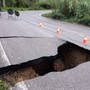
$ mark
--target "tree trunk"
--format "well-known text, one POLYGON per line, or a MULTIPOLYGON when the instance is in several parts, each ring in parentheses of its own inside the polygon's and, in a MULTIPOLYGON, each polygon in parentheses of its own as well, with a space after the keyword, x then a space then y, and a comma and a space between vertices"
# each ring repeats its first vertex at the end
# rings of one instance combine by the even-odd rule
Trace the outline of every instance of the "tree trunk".
POLYGON ((3 7, 7 6, 5 4, 5 0, 3 0, 3 7))

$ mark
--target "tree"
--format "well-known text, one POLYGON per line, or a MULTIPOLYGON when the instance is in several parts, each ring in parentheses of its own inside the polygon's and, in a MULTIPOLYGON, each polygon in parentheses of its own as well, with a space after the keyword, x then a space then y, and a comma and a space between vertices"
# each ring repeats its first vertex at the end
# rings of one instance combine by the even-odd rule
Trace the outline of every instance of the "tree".
POLYGON ((2 6, 2 1, 0 0, 0 6, 2 6))
POLYGON ((3 7, 7 6, 5 4, 5 0, 3 0, 3 7))
POLYGON ((9 7, 14 7, 16 2, 16 0, 6 0, 6 6, 9 7))

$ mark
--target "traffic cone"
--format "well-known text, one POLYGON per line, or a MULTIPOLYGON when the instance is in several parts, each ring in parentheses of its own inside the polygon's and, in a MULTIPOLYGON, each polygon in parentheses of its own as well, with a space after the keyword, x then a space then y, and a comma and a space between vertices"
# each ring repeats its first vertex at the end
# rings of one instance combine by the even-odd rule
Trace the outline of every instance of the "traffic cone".
POLYGON ((39 26, 42 27, 43 25, 43 23, 41 21, 39 26))
POLYGON ((87 44, 88 42, 87 36, 85 36, 83 42, 83 44, 87 44))
POLYGON ((57 28, 56 33, 58 35, 60 35, 60 30, 61 29, 57 28))

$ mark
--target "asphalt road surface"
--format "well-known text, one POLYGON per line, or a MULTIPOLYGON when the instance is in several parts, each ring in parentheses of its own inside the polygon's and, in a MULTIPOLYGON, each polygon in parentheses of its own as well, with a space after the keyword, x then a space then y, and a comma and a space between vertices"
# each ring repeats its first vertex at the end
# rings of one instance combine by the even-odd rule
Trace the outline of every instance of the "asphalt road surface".
MULTIPOLYGON (((41 14, 49 12, 50 11, 27 11, 23 12, 20 12, 20 16, 19 18, 15 18, 14 14, 12 19, 8 19, 8 15, 7 12, 3 12, 2 15, 2 17, 0 19, 0 40, 4 50, 7 56, 8 57, 11 64, 15 64, 23 62, 37 58, 42 57, 40 56, 55 55, 57 52, 57 50, 56 50, 60 43, 61 44, 62 44, 62 40, 58 40, 61 39, 68 41, 69 41, 78 45, 85 48, 90 50, 89 45, 90 47, 90 27, 87 27, 82 25, 72 24, 65 22, 63 22, 51 19, 46 18, 41 16, 41 14), (85 45, 82 43, 85 35, 88 37, 88 44, 85 44, 85 45), (57 35, 56 33, 56 29, 59 28, 60 30, 60 35, 57 35), (39 37, 37 38, 39 39, 35 38, 33 40, 27 37, 39 37), (40 27, 40 23, 42 22, 42 27, 40 27), (35 54, 36 50, 39 54, 35 54), (12 37, 10 38, 4 38, 6 37, 12 37), (55 38, 51 40, 50 38, 55 38), (42 55, 40 54, 42 50, 42 55), (40 48, 42 48, 41 50, 40 52, 40 48), (25 38, 21 37, 24 36, 25 38), (50 50, 48 49, 49 47, 50 49, 50 50), (34 48, 37 47, 36 49, 34 48), (42 40, 41 38, 42 36, 42 40), (33 54, 32 52, 33 50, 33 54), (50 39, 47 39, 48 38, 50 39), (50 51, 47 51, 48 50, 50 51)), ((65 42, 64 40, 63 44, 65 42)), ((2 57, 1 55, 0 57, 2 57)), ((1 65, 3 65, 2 63, 1 65)))
POLYGON ((65 22, 58 21, 56 20, 50 19, 43 17, 41 17, 41 14, 46 13, 46 11, 40 11, 42 12, 37 11, 33 11, 30 13, 26 14, 22 12, 23 16, 27 18, 25 18, 21 17, 22 20, 28 23, 32 23, 30 24, 35 25, 37 26, 41 21, 43 23, 43 27, 42 27, 45 32, 47 32, 55 37, 56 35, 56 30, 58 27, 61 31, 61 33, 58 37, 65 39, 69 41, 85 48, 90 50, 89 45, 90 47, 90 41, 89 43, 90 39, 90 27, 88 27, 81 25, 73 24, 65 22), (88 44, 87 45, 83 45, 82 43, 84 36, 87 36, 88 38, 88 44), (33 22, 31 22, 35 19, 37 21, 33 22), (28 15, 31 15, 29 18, 28 15), (28 20, 25 19, 28 18, 28 20))
MULTIPOLYGON (((8 65, 15 64, 28 61, 29 60, 35 59, 44 56, 48 56, 57 54, 57 47, 62 44, 66 42, 64 41, 69 41, 78 45, 89 50, 90 50, 90 27, 88 27, 81 25, 73 24, 65 22, 55 20, 46 18, 41 16, 41 14, 49 12, 47 11, 26 11, 24 12, 20 12, 20 17, 18 18, 13 17, 12 19, 8 19, 8 14, 5 12, 2 13, 2 17, 0 17, 0 67, 6 66, 8 65), (85 45, 82 43, 85 35, 88 37, 88 44, 85 44, 85 45), (59 28, 60 30, 60 35, 57 35, 56 33, 56 29, 59 28), (40 27, 40 23, 42 22, 42 27, 40 27)), ((22 88, 22 85, 24 89, 22 89, 20 90, 31 90, 27 87, 23 81, 19 86, 21 85, 22 88), (26 87, 28 88, 26 89, 25 89, 26 87)), ((47 89, 50 90, 55 90, 53 89, 47 89)), ((30 89, 33 90, 35 89, 30 89)), ((21 89, 19 88, 19 90, 21 89)), ((16 90, 18 90, 17 88, 16 90)), ((58 88, 57 90, 59 90, 58 88)), ((63 88, 62 90, 64 90, 63 88)))
MULTIPOLYGON (((44 30, 44 29, 39 26, 39 22, 36 21, 39 21, 35 19, 30 16, 34 16, 32 15, 36 13, 38 16, 39 13, 40 16, 41 12, 37 13, 37 12, 30 11, 32 12, 25 12, 27 16, 26 18, 25 14, 22 12, 21 11, 21 16, 19 18, 15 18, 15 16, 12 17, 14 18, 9 18, 8 20, 8 14, 5 12, 2 13, 2 17, 0 19, 1 20, 0 23, 0 60, 1 58, 0 63, 0 67, 7 66, 7 65, 16 64, 24 62, 38 58, 42 57, 43 56, 47 56, 56 55, 57 53, 57 47, 65 42, 66 41, 60 40, 56 37, 54 38, 55 37, 51 34, 45 31, 44 30), (29 21, 32 22, 33 23, 29 23, 29 21), (34 19, 31 21, 30 19, 34 19), (31 18, 29 19, 28 16, 29 17, 31 18), (35 25, 32 24, 35 23, 35 25)), ((39 19, 40 23, 41 21, 39 19)))
MULTIPOLYGON (((24 82, 26 85, 28 89, 24 89, 27 90, 90 90, 90 62, 86 63, 84 63, 80 65, 73 69, 61 72, 54 72, 47 74, 44 76, 40 77, 30 80, 28 80, 24 82)), ((11 89, 13 90, 18 90, 16 86, 11 89)))

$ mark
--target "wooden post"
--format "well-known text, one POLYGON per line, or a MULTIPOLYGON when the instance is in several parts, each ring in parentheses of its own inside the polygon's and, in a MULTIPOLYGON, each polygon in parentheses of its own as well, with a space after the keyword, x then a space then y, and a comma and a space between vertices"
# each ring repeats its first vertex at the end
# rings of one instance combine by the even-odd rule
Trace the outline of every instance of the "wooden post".
POLYGON ((5 4, 5 0, 3 0, 3 7, 7 6, 5 4))

